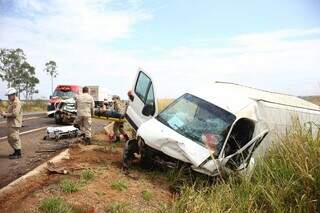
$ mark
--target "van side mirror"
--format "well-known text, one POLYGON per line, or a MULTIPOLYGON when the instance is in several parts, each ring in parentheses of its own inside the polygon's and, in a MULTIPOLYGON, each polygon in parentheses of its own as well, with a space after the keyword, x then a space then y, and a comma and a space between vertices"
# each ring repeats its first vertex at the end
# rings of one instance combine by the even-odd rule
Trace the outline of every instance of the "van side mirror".
POLYGON ((154 105, 153 105, 148 104, 144 106, 142 112, 143 115, 148 116, 153 116, 155 113, 155 109, 154 105))

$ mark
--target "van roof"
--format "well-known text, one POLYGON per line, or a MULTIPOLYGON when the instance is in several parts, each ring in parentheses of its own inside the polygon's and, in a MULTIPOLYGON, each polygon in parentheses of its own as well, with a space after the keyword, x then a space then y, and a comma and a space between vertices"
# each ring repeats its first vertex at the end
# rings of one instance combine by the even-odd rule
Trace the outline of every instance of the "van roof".
POLYGON ((235 114, 241 110, 245 107, 254 102, 262 100, 265 101, 283 105, 295 107, 304 108, 315 110, 320 110, 319 106, 295 96, 263 90, 250 87, 230 82, 225 82, 217 81, 212 84, 206 87, 198 88, 194 91, 192 91, 193 94, 218 106, 227 110, 234 114, 235 114))

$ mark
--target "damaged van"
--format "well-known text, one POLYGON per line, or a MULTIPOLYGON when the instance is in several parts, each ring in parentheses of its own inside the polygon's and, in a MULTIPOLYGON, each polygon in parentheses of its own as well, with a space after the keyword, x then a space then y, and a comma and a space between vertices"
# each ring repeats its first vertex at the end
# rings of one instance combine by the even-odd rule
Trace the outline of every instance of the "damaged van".
POLYGON ((259 157, 263 156, 273 143, 290 129, 294 119, 304 125, 310 125, 310 130, 315 135, 320 124, 320 110, 319 106, 294 96, 266 91, 226 82, 216 82, 208 87, 192 91, 187 91, 158 114, 155 88, 151 77, 145 71, 139 70, 132 90, 128 92, 129 104, 126 114, 127 121, 137 130, 137 142, 141 151, 141 160, 145 163, 152 161, 173 166, 181 162, 188 164, 195 171, 212 176, 216 176, 222 173, 234 171, 251 171, 259 157))

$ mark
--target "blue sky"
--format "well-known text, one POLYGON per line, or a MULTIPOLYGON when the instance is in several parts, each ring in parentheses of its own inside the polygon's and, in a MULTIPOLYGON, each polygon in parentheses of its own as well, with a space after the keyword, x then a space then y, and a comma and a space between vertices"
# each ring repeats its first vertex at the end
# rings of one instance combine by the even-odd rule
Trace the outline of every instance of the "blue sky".
MULTIPOLYGON (((50 90, 49 78, 43 71, 44 64, 51 59, 57 62, 60 74, 54 83, 74 83, 82 85, 101 85, 111 92, 123 96, 131 86, 138 67, 142 67, 154 77, 160 97, 176 97, 191 87, 196 87, 217 80, 231 81, 270 90, 298 95, 308 95, 320 93, 320 4, 319 0, 280 0, 275 2, 269 1, 224 1, 204 0, 200 1, 176 0, 166 1, 122 0, 50 0, 46 1, 34 0, 0 0, 0 47, 13 48, 23 48, 31 64, 35 66, 41 82, 39 86, 41 96, 48 97, 50 90)), ((3 96, 4 84, 0 84, 0 96, 3 96)))

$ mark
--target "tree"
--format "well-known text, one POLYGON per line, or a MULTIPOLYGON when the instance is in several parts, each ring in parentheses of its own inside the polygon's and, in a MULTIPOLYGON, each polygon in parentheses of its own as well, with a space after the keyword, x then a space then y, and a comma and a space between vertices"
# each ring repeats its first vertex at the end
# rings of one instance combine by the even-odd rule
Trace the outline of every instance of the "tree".
POLYGON ((8 87, 11 87, 14 82, 15 82, 16 78, 18 72, 21 71, 21 66, 25 63, 26 59, 25 55, 23 52, 23 50, 18 48, 19 49, 0 49, 0 77, 2 81, 6 81, 8 87))
POLYGON ((39 83, 39 79, 35 75, 35 68, 26 61, 26 57, 22 49, 0 49, 0 79, 7 82, 7 86, 17 88, 19 98, 21 93, 25 92, 26 100, 36 92, 35 86, 39 83))
POLYGON ((38 84, 39 83, 39 79, 33 76, 30 76, 28 80, 28 84, 26 86, 25 93, 25 97, 28 101, 28 99, 32 99, 33 95, 33 94, 38 93, 38 91, 35 87, 37 83, 38 84))
POLYGON ((51 77, 51 90, 53 94, 53 79, 57 77, 58 73, 57 70, 57 66, 55 61, 50 61, 45 64, 45 69, 46 73, 50 75, 51 77))

